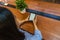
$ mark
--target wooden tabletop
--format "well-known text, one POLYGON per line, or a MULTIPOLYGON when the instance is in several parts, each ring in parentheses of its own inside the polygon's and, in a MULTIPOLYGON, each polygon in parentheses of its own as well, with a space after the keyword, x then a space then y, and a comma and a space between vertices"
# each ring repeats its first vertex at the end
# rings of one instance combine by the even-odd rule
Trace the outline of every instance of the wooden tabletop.
POLYGON ((60 16, 60 4, 48 3, 48 2, 36 1, 26 1, 26 3, 27 3, 29 8, 35 10, 47 13, 60 16))
MULTIPOLYGON (((27 4, 29 9, 31 9, 43 12, 50 14, 56 15, 60 16, 60 4, 51 3, 39 1, 29 0, 25 0, 26 4, 27 4)), ((10 0, 9 3, 10 4, 15 5, 15 0, 10 0)))
MULTIPOLYGON (((60 21, 52 19, 46 17, 40 16, 38 16, 37 19, 38 22, 37 23, 38 28, 42 31, 43 37, 45 40, 56 40, 54 39, 59 40, 60 40, 60 21)), ((51 3, 39 1, 39 0, 38 1, 36 0, 37 1, 31 0, 25 0, 25 1, 27 4, 29 9, 31 9, 43 12, 50 14, 51 14, 55 15, 60 16, 60 4, 51 3)), ((3 6, 9 9, 14 15, 17 19, 20 19, 21 18, 20 15, 19 11, 17 9, 5 6, 3 6)), ((9 3, 10 4, 15 5, 15 0, 10 0, 9 3)), ((28 16, 27 14, 26 18, 28 16)), ((19 21, 18 20, 18 22, 19 22, 19 21)))

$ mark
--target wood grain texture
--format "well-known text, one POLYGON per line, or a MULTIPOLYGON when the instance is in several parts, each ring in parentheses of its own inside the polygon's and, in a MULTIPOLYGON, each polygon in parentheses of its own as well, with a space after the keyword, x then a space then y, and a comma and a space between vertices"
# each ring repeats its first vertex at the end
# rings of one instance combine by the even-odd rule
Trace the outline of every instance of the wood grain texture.
POLYGON ((37 21, 38 19, 37 24, 38 28, 42 31, 43 36, 45 40, 60 40, 60 21, 59 21, 45 17, 41 16, 37 16, 37 21))
POLYGON ((33 22, 34 21, 26 21, 22 23, 19 27, 19 28, 24 30, 25 31, 29 32, 30 34, 34 34, 35 28, 33 22))
MULTIPOLYGON (((60 21, 57 21, 57 20, 51 19, 51 18, 43 17, 43 16, 37 16, 37 19, 36 20, 37 20, 37 23, 36 24, 37 24, 37 27, 39 28, 40 31, 42 32, 43 35, 43 37, 45 40, 60 40, 60 21)), ((28 8, 33 9, 33 10, 41 11, 41 12, 44 12, 49 14, 57 15, 57 16, 60 16, 60 4, 48 3, 48 2, 43 2, 38 0, 26 0, 26 2, 28 6, 28 8)), ((19 19, 19 21, 22 15, 19 13, 18 10, 10 7, 7 7, 5 6, 7 8, 14 14, 15 18, 19 19)), ((9 4, 15 5, 15 0, 10 0, 9 4)), ((26 17, 28 16, 28 13, 26 17)), ((23 16, 23 18, 25 17, 23 16)), ((17 23, 18 25, 19 23, 17 23)), ((18 22, 20 22, 18 21, 18 22)))

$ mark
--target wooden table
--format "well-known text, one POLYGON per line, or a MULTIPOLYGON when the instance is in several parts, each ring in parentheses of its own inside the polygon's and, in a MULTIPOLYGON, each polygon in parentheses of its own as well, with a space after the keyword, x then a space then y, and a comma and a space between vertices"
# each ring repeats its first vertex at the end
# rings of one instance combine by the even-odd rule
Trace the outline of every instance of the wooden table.
MULTIPOLYGON (((46 40, 60 40, 60 21, 49 18, 42 16, 37 15, 37 20, 36 18, 37 22, 37 25, 39 29, 39 31, 40 29, 43 35, 43 38, 46 40)), ((39 11, 46 13, 55 15, 60 16, 60 4, 56 4, 52 3, 44 2, 37 0, 39 1, 35 0, 37 1, 31 0, 25 0, 25 1, 27 4, 29 9, 31 9, 39 11)), ((7 8, 12 12, 17 19, 20 19, 20 15, 18 11, 17 10, 17 9, 5 6, 7 8)), ((15 0, 10 0, 9 4, 15 5, 15 1, 14 3, 15 0)), ((27 14, 27 16, 28 16, 28 15, 27 14)), ((19 21, 18 20, 18 22, 19 22, 19 21)))

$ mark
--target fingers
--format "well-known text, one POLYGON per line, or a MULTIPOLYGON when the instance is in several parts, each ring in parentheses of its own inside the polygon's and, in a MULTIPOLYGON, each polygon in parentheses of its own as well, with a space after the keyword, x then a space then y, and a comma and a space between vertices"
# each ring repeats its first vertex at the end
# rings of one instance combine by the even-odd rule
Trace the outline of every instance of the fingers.
POLYGON ((36 24, 37 22, 37 18, 36 16, 34 21, 33 19, 34 27, 35 25, 35 30, 38 30, 38 28, 36 24))

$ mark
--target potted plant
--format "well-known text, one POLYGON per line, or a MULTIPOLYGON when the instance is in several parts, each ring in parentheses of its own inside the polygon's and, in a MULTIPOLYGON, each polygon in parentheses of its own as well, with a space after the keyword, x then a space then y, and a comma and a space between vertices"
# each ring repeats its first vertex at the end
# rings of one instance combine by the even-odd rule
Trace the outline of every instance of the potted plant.
POLYGON ((27 4, 23 1, 25 0, 16 0, 16 8, 20 10, 19 11, 22 13, 25 13, 26 12, 27 4))

